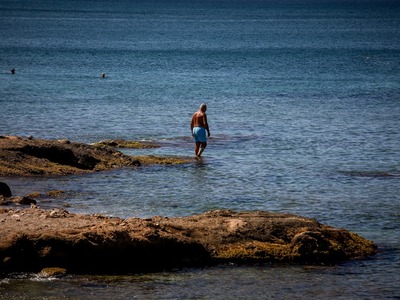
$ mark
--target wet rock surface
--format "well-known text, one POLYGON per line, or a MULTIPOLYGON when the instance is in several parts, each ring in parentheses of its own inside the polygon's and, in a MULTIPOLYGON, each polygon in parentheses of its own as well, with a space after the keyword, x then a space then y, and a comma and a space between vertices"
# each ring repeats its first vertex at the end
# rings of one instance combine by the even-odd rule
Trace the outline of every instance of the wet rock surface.
POLYGON ((139 141, 119 140, 103 140, 105 141, 101 141, 94 144, 96 146, 103 147, 103 146, 107 147, 118 148, 126 148, 143 149, 147 149, 158 148, 161 146, 160 145, 154 142, 148 141, 139 141))
POLYGON ((263 211, 245 212, 235 212, 227 210, 212 211, 199 215, 178 218, 156 217, 145 219, 133 218, 125 219, 96 215, 83 215, 73 214, 63 209, 44 210, 35 207, 20 210, 0 208, 0 224, 2 231, 0 242, 0 269, 3 274, 11 272, 37 272, 46 268, 63 268, 69 273, 128 273, 157 271, 182 267, 191 267, 229 263, 289 263, 312 264, 333 264, 345 260, 366 258, 376 253, 376 247, 374 243, 344 229, 335 228, 321 224, 315 220, 289 214, 272 213, 263 211))
MULTIPOLYGON (((80 215, 70 213, 64 209, 40 209, 35 200, 46 196, 36 192, 26 196, 13 196, 7 184, 0 181, 0 274, 15 272, 40 272, 48 276, 56 276, 68 273, 128 273, 157 271, 175 268, 231 263, 245 264, 256 263, 334 264, 341 261, 364 258, 376 254, 376 245, 354 233, 322 224, 313 219, 287 214, 272 213, 263 211, 247 212, 236 212, 225 210, 212 211, 200 215, 178 218, 156 217, 145 219, 132 218, 126 219, 115 218, 99 215, 80 215), (20 206, 31 207, 18 209, 12 205, 20 206)), ((126 167, 136 167, 149 164, 177 164, 191 162, 189 158, 146 156, 128 156, 107 145, 95 146, 61 140, 52 141, 11 136, 0 136, 0 176, 30 176, 80 174, 126 167)), ((57 197, 64 194, 63 190, 50 191, 47 196, 57 197)), ((124 144, 118 141, 118 147, 124 144)))
POLYGON ((109 147, 102 147, 80 143, 72 142, 68 140, 48 140, 10 136, 0 136, 0 176, 22 176, 55 175, 80 174, 126 167, 136 167, 148 164, 176 164, 187 163, 192 161, 188 158, 145 156, 137 157, 125 155, 121 152, 109 147))

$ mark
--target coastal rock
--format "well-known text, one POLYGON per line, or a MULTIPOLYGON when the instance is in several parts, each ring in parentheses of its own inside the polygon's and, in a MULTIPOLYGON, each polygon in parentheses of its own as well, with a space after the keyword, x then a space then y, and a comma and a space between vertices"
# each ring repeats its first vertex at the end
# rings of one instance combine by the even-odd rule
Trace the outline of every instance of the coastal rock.
POLYGON ((13 196, 12 195, 11 191, 9 187, 6 183, 2 182, 0 182, 0 196, 9 197, 13 196))
POLYGON ((103 140, 105 141, 101 141, 94 144, 92 144, 99 147, 103 147, 122 148, 145 149, 159 148, 161 146, 160 145, 154 142, 150 141, 140 141, 120 140, 103 140))
POLYGON ((185 158, 141 156, 140 157, 129 156, 109 147, 98 147, 81 143, 77 143, 66 140, 46 140, 30 138, 25 138, 13 136, 0 136, 0 176, 62 175, 88 173, 126 167, 136 167, 145 164, 177 164, 189 162, 191 160, 185 158))
POLYGON ((20 205, 27 205, 36 204, 36 200, 35 200, 28 196, 14 196, 13 198, 11 191, 9 187, 6 183, 0 182, 0 206, 7 205, 8 205, 12 203, 20 205))
POLYGON ((0 195, 0 206, 7 205, 9 204, 8 200, 4 196, 0 195))
POLYGON ((70 273, 124 273, 158 271, 172 268, 200 266, 225 263, 272 263, 333 264, 344 260, 365 258, 376 253, 376 247, 374 243, 344 229, 340 229, 321 224, 315 220, 294 215, 260 211, 248 212, 235 212, 227 210, 212 211, 199 215, 178 218, 156 217, 145 219, 133 218, 125 219, 96 215, 82 215, 72 214, 63 209, 46 210, 35 208, 20 210, 0 208, 0 216, 2 231, 0 242, 0 269, 2 273, 19 271, 28 272, 38 272, 43 269, 54 266, 65 269, 70 273))
POLYGON ((33 198, 26 196, 14 196, 16 197, 11 197, 9 198, 9 202, 15 203, 21 205, 27 205, 36 204, 36 200, 33 199, 33 198))
POLYGON ((67 270, 63 268, 54 267, 50 267, 52 268, 46 268, 42 269, 38 275, 39 275, 39 277, 47 278, 52 277, 61 277, 67 274, 67 270))

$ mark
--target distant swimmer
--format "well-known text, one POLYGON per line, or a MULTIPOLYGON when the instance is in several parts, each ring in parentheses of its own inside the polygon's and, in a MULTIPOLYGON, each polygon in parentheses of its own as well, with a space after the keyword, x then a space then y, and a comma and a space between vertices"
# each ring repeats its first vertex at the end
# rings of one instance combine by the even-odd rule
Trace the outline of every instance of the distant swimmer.
POLYGON ((16 70, 15 72, 15 68, 13 68, 10 70, 11 74, 15 74, 16 70))
POLYGON ((196 157, 201 157, 201 155, 207 146, 207 137, 210 137, 210 132, 207 120, 206 109, 207 111, 207 106, 204 102, 200 106, 199 110, 192 115, 191 123, 190 127, 195 143, 195 153, 196 157), (207 136, 205 135, 207 131, 207 136))
POLYGON ((105 78, 105 73, 101 73, 101 78, 105 78))

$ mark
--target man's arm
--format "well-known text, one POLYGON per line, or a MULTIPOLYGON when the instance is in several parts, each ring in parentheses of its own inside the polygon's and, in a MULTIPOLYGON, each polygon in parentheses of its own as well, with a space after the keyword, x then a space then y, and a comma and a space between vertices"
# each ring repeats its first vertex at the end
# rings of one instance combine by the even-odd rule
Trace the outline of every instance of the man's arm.
POLYGON ((204 120, 203 118, 204 122, 204 126, 208 134, 208 138, 210 136, 210 132, 207 120, 207 117, 205 113, 204 115, 204 120))
POLYGON ((191 132, 193 136, 194 121, 194 115, 192 115, 190 126, 191 132))

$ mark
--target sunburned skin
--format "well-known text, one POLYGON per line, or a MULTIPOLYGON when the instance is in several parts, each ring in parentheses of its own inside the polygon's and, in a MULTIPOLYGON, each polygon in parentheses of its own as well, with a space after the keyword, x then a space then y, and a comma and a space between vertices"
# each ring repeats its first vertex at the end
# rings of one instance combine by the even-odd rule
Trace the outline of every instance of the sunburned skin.
POLYGON ((192 128, 195 127, 203 127, 207 129, 208 129, 207 118, 206 114, 205 113, 201 111, 198 111, 194 113, 192 119, 192 128))

